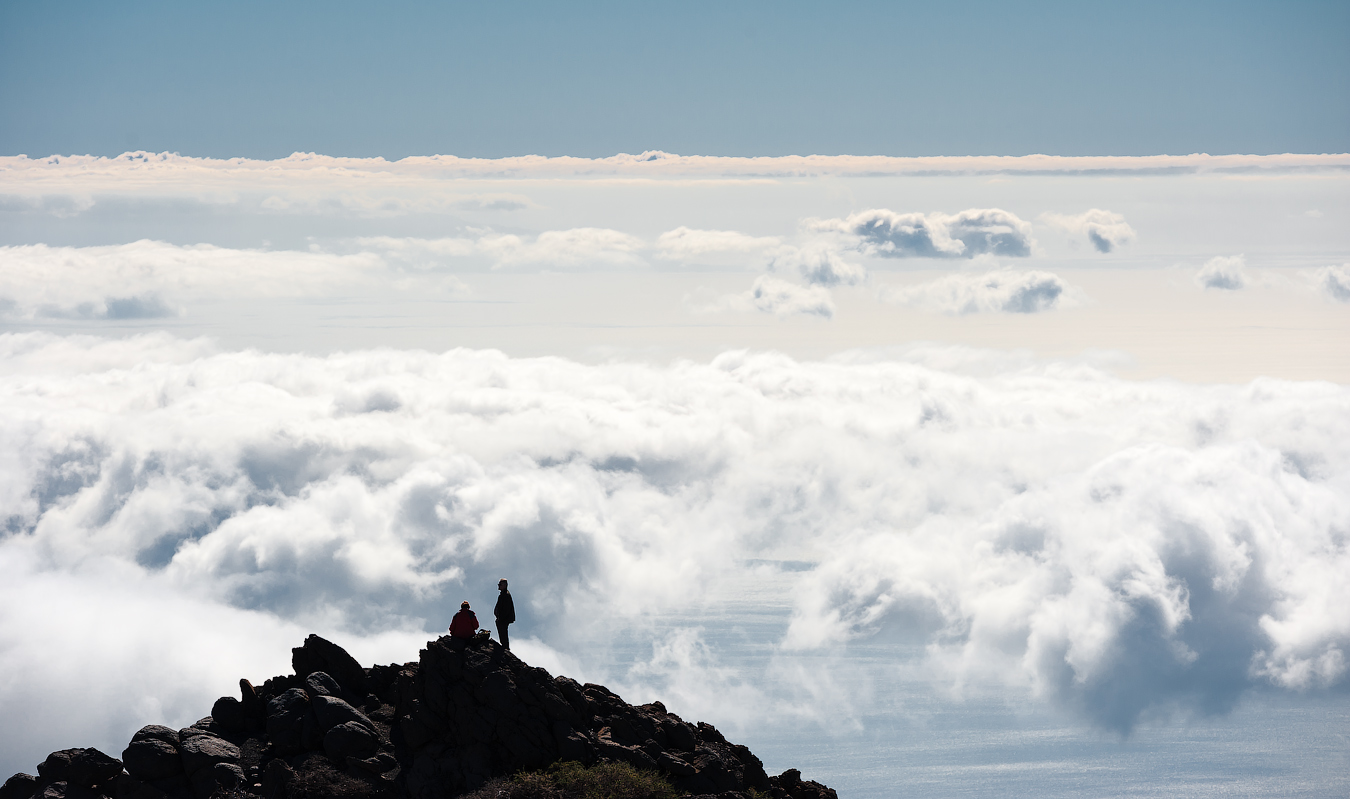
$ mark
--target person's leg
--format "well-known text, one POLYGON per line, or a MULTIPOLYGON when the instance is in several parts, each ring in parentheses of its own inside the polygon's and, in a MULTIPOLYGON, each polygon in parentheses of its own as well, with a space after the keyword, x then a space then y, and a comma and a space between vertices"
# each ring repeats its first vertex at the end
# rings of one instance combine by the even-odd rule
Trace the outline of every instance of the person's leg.
POLYGON ((509 622, 505 623, 498 621, 496 625, 501 643, 505 649, 509 650, 509 636, 508 634, 509 622))

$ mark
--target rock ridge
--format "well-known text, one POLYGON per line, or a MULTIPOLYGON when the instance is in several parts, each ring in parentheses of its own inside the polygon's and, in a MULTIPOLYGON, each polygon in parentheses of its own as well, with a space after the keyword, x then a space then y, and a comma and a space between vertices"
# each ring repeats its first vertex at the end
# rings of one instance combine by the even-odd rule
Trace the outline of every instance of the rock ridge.
POLYGON ((749 799, 753 793, 773 799, 837 799, 835 790, 803 778, 795 768, 771 777, 748 747, 730 742, 710 724, 685 721, 658 702, 633 707, 602 685, 585 684, 530 666, 492 640, 441 638, 427 643, 416 662, 363 667, 340 646, 312 634, 292 652, 293 674, 273 677, 258 687, 241 678, 239 697, 220 697, 208 716, 181 730, 151 724, 135 732, 119 760, 96 749, 69 749, 51 753, 33 775, 17 773, 0 787, 0 799, 181 799, 363 797, 386 799, 452 799, 519 771, 541 769, 556 761, 619 762, 662 772, 686 796, 749 799))

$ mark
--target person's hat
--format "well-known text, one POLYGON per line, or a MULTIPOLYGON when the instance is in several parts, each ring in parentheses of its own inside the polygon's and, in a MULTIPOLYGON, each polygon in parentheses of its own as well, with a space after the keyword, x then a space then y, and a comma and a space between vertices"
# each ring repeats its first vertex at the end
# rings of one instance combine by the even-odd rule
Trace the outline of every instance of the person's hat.
POLYGON ((461 604, 461 608, 466 609, 470 607, 470 603, 467 601, 463 601, 461 604))

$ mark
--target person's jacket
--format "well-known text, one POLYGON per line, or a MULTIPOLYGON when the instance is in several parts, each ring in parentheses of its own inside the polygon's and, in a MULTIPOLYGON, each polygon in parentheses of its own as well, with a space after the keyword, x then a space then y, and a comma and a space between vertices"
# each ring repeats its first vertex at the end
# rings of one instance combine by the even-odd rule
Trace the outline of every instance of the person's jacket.
POLYGON ((459 610, 452 619, 449 630, 452 637, 463 638, 471 638, 478 629, 478 621, 473 611, 467 608, 459 610))
POLYGON ((499 623, 514 623, 516 619, 515 614, 513 600, 508 589, 501 592, 494 608, 494 616, 499 623))

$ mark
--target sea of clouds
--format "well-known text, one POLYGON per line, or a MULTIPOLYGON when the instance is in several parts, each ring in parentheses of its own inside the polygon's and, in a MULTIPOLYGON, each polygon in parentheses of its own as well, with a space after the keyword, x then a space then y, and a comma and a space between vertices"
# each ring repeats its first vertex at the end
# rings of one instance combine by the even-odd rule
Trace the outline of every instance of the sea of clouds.
POLYGON ((952 696, 982 687, 1027 692, 1093 726, 1123 734, 1150 718, 1226 713, 1248 690, 1345 691, 1350 615, 1350 386, 1264 379, 1240 386, 1126 381, 1087 365, 952 348, 850 353, 815 363, 770 353, 728 352, 708 363, 586 365, 557 358, 517 359, 495 351, 359 351, 322 357, 218 350, 211 342, 153 334, 117 339, 14 332, 0 336, 0 580, 0 770, 27 770, 52 748, 93 744, 117 751, 141 723, 190 723, 242 675, 256 680, 287 671, 289 650, 311 631, 334 637, 367 663, 410 660, 467 597, 487 624, 495 579, 509 575, 517 596, 519 653, 552 670, 610 682, 632 700, 661 697, 679 713, 743 729, 772 723, 864 725, 869 682, 914 675, 952 696), (737 626, 766 607, 770 623, 737 626))
MULTIPOLYGON (((486 274, 626 277, 646 272, 731 273, 714 291, 689 280, 681 324, 735 326, 760 313, 824 328, 863 307, 989 325, 1072 316, 1103 301, 1078 269, 1118 262, 1178 271, 1166 291, 1223 302, 1288 290, 1323 313, 1350 301, 1334 186, 1350 156, 903 159, 835 157, 717 159, 653 153, 604 159, 348 159, 302 154, 271 162, 130 153, 120 157, 0 157, 0 211, 10 231, 0 255, 0 473, 0 776, 32 767, 54 748, 94 745, 116 755, 143 723, 189 724, 237 684, 289 671, 289 650, 313 631, 339 642, 365 663, 410 661, 466 598, 487 627, 497 578, 510 577, 520 618, 512 642, 527 661, 710 721, 756 746, 777 734, 781 768, 839 755, 820 736, 881 736, 944 717, 953 729, 995 706, 1038 709, 1109 741, 1180 719, 1221 718, 1256 693, 1272 708, 1345 700, 1350 626, 1350 386, 1265 379, 1230 386, 1124 380, 1083 362, 924 344, 804 362, 771 352, 728 351, 708 361, 580 363, 559 358, 513 358, 495 350, 370 350, 308 355, 235 350, 181 332, 251 326, 258 308, 422 299, 485 301, 486 274), (1294 206, 1261 187, 1305 178, 1294 206), (1235 190, 1248 215, 1228 220, 1235 190)), ((870 745, 863 785, 884 796, 890 778, 870 745)))

